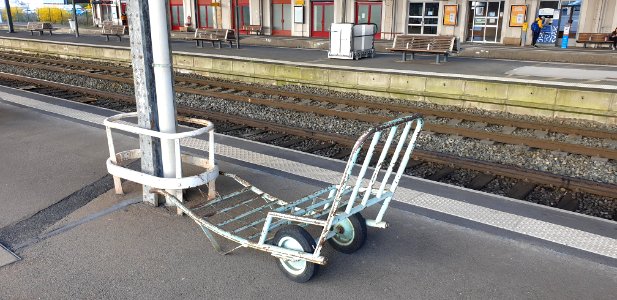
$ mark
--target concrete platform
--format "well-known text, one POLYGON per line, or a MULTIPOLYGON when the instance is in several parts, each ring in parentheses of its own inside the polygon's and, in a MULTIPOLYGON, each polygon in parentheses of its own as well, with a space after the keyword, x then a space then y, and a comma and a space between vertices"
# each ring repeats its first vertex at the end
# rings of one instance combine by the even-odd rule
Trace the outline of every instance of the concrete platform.
MULTIPOLYGON (((427 73, 449 75, 459 75, 532 80, 537 81, 575 83, 582 83, 614 86, 617 81, 617 66, 590 64, 560 63, 485 58, 465 57, 459 56, 451 57, 447 63, 435 64, 435 55, 417 55, 416 60, 403 62, 400 54, 385 51, 377 54, 375 58, 356 60, 327 59, 327 50, 289 47, 268 47, 264 45, 258 45, 244 44, 240 49, 225 47, 221 49, 214 48, 207 44, 202 48, 197 48, 194 42, 189 40, 175 39, 172 42, 172 50, 176 52, 215 55, 263 60, 308 64, 322 66, 327 65, 331 66, 350 67, 361 69, 389 70, 412 71, 418 74, 427 73), (576 74, 575 78, 555 74, 555 69, 562 70, 561 75, 576 74), (608 72, 601 76, 595 75, 591 76, 594 71, 608 72), (531 72, 524 69, 530 66, 539 68, 531 72)), ((94 35, 83 35, 78 38, 71 34, 37 35, 33 36, 26 32, 17 32, 12 34, 1 32, 0 37, 20 38, 67 43, 74 43, 91 45, 129 47, 129 39, 106 41, 104 36, 94 35)), ((617 62, 617 52, 607 52, 602 54, 617 62)), ((481 51, 489 53, 500 48, 490 47, 481 51)), ((548 50, 538 50, 520 49, 520 51, 543 51, 555 56, 548 50)), ((578 55, 588 55, 579 50, 578 55)), ((261 39, 268 39, 271 37, 257 37, 261 39)), ((472 51, 480 51, 477 47, 472 51)), ((275 36, 270 39, 280 39, 275 36)))
MULTIPOLYGON (((339 254, 328 248, 329 263, 313 281, 303 285, 293 284, 277 271, 272 257, 254 251, 242 250, 225 257, 217 255, 196 225, 188 218, 175 216, 175 212, 135 202, 136 193, 120 197, 112 194, 109 176, 80 178, 81 185, 63 185, 66 176, 81 172, 105 174, 106 147, 82 148, 84 139, 88 145, 103 145, 106 139, 101 124, 103 118, 116 112, 6 88, 0 88, 0 110, 3 114, 0 132, 18 135, 13 147, 50 143, 48 136, 58 127, 73 134, 56 137, 61 146, 47 149, 48 155, 78 154, 84 160, 74 160, 70 169, 55 169, 58 174, 43 184, 33 181, 23 185, 12 182, 1 186, 0 203, 19 212, 21 208, 11 194, 27 189, 37 196, 55 185, 59 191, 36 201, 46 204, 37 212, 28 201, 23 204, 31 214, 12 219, 7 226, 0 226, 0 242, 16 252, 24 260, 0 268, 1 297, 12 298, 48 297, 53 298, 264 298, 302 297, 306 295, 327 298, 471 298, 612 299, 617 291, 617 223, 491 195, 409 177, 403 179, 393 207, 385 218, 393 225, 385 230, 370 229, 366 247, 352 255, 339 254), (41 132, 27 140, 27 124, 40 128, 41 132), (77 135, 82 131, 88 133, 87 137, 77 135)), ((217 154, 222 170, 235 172, 281 198, 296 198, 338 179, 343 163, 306 154, 217 135, 217 154)), ((44 155, 26 154, 0 155, 0 163, 18 161, 12 172, 24 169, 34 177, 43 170, 32 167, 45 161, 44 155)), ((184 144, 192 153, 204 154, 200 140, 191 140, 184 144)), ((132 136, 120 137, 125 146, 138 144, 132 136)), ((138 191, 138 187, 127 184, 127 191, 138 191)), ((2 142, 0 150, 3 154, 6 147, 2 142)))
MULTIPOLYGON (((540 48, 509 46, 499 44, 462 42, 460 51, 457 55, 461 57, 486 58, 499 59, 550 62, 605 65, 617 65, 617 52, 610 50, 607 46, 595 48, 571 47, 567 49, 562 49, 553 45, 540 45, 540 48)), ((289 36, 242 35, 242 44, 253 46, 313 49, 329 50, 329 40, 325 38, 320 38, 289 36)), ((392 47, 392 40, 375 40, 375 50, 386 53, 388 48, 392 47)), ((80 27, 80 35, 85 36, 98 36, 101 28, 91 27, 80 27)), ((171 31, 171 38, 180 40, 193 37, 195 33, 187 32, 171 31)), ((60 26, 57 34, 73 35, 68 27, 60 26)), ((24 23, 15 27, 15 31, 24 31, 26 26, 24 23)), ((0 28, 7 28, 1 23, 0 28)))
MULTIPOLYGON (((467 58, 453 58, 448 63, 434 64, 434 56, 424 56, 413 61, 403 62, 397 54, 379 53, 375 58, 356 61, 328 59, 325 51, 319 50, 259 47, 223 48, 198 48, 190 41, 172 41, 174 68, 179 72, 193 73, 228 80, 269 85, 303 85, 338 91, 467 108, 477 108, 505 113, 558 118, 570 118, 590 120, 606 124, 617 124, 617 66, 607 66, 467 58)), ((64 58, 93 59, 126 64, 130 62, 130 51, 127 41, 120 42, 116 41, 106 42, 103 37, 89 36, 77 38, 71 35, 37 36, 32 37, 22 33, 10 34, 0 33, 0 49, 55 56, 64 58)))

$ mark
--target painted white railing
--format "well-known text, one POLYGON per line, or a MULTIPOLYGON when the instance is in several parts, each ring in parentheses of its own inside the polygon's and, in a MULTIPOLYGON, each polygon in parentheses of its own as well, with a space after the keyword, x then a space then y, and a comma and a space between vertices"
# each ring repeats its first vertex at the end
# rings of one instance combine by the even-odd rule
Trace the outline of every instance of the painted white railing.
MULTIPOLYGON (((129 118, 137 118, 137 112, 114 115, 104 120, 107 136, 110 155, 106 163, 108 172, 114 176, 114 184, 116 193, 123 194, 120 178, 134 182, 154 188, 169 190, 181 190, 208 184, 208 195, 211 199, 215 194, 215 187, 214 183, 219 174, 218 167, 215 163, 214 154, 214 125, 208 121, 200 121, 205 127, 191 131, 176 133, 165 133, 142 128, 122 120, 129 118), (175 154, 176 178, 164 178, 129 169, 124 166, 128 161, 140 159, 142 153, 140 149, 127 150, 116 153, 112 133, 112 129, 140 135, 144 135, 163 140, 173 141, 175 148, 175 154), (208 132, 208 159, 202 158, 181 153, 180 142, 182 138, 194 137, 208 132), (193 165, 203 169, 202 173, 192 176, 182 177, 182 163, 193 165)), ((181 197, 182 193, 174 193, 177 197, 181 197)))

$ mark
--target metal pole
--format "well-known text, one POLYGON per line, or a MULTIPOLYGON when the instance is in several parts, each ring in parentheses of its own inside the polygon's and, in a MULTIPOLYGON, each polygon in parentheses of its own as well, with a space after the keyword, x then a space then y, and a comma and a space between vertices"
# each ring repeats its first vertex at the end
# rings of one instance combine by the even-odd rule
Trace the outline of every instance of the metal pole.
POLYGON ((15 33, 13 24, 12 15, 10 7, 9 0, 5 0, 5 7, 7 12, 7 16, 9 29, 8 33, 15 33))
POLYGON ((235 26, 237 31, 235 35, 236 41, 236 48, 239 48, 240 44, 240 40, 239 36, 240 36, 239 17, 239 11, 238 0, 235 0, 235 22, 236 26, 235 26))
MULTIPOLYGON (((133 69, 134 87, 138 117, 138 125, 143 128, 159 131, 159 127, 157 103, 157 97, 155 91, 155 86, 153 62, 151 32, 148 0, 130 0, 129 3, 128 17, 131 23, 129 30, 131 56, 133 69)), ((159 177, 162 175, 160 144, 159 140, 146 136, 140 136, 140 148, 142 153, 141 164, 142 172, 159 177)), ((149 193, 150 187, 144 185, 143 190, 143 201, 156 206, 160 203, 157 195, 149 193)))
POLYGON ((73 11, 73 15, 75 24, 75 33, 76 37, 79 37, 79 31, 77 19, 76 8, 75 4, 75 0, 72 0, 73 11))
MULTIPOLYGON (((155 0, 149 3, 149 13, 152 21, 150 25, 151 27, 152 50, 158 112, 160 131, 167 133, 175 133, 177 125, 176 120, 176 105, 174 97, 171 54, 169 39, 170 33, 168 23, 166 1, 155 0)), ((173 178, 182 174, 176 174, 176 156, 181 154, 176 154, 175 143, 171 140, 161 140, 161 153, 163 172, 165 178, 173 178)), ((175 193, 181 197, 181 194, 175 193)))

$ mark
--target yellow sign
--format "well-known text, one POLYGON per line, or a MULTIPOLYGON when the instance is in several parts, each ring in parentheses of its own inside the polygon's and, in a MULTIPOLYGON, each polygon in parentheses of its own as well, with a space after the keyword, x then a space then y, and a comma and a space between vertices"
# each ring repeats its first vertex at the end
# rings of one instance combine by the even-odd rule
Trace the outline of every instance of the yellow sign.
POLYGON ((298 6, 303 6, 305 4, 304 0, 295 0, 295 5, 298 6))
POLYGON ((527 6, 525 5, 513 5, 511 6, 510 17, 510 22, 509 26, 512 27, 523 27, 526 20, 527 6))
POLYGON ((522 31, 526 32, 528 28, 528 23, 526 22, 524 22, 522 26, 522 31))
POLYGON ((450 26, 455 26, 457 25, 457 21, 458 5, 444 5, 443 24, 443 25, 450 26))
POLYGON ((217 2, 209 4, 209 6, 214 7, 220 7, 220 3, 215 3, 217 2))

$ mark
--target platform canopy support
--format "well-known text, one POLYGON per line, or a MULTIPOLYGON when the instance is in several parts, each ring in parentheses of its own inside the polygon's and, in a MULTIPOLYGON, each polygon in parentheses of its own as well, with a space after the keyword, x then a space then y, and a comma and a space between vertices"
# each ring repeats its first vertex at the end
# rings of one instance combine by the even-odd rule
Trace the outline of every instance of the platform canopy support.
MULTIPOLYGON (((135 90, 135 95, 137 103, 138 121, 139 126, 145 128, 167 133, 175 133, 177 128, 176 115, 176 105, 174 96, 171 52, 169 42, 169 30, 166 1, 130 0, 128 13, 130 22, 129 30, 135 90)), ((180 167, 176 161, 176 153, 179 149, 179 144, 175 144, 173 140, 159 140, 144 136, 140 136, 140 141, 142 172, 160 177, 171 178, 178 178, 182 176, 180 167)), ((154 205, 160 204, 157 197, 149 192, 151 187, 144 185, 143 196, 145 201, 154 205)), ((168 191, 178 198, 182 199, 181 191, 168 191)))
MULTIPOLYGON (((143 128, 159 131, 159 123, 154 73, 154 62, 152 48, 152 43, 148 0, 130 0, 128 7, 128 16, 131 25, 129 31, 133 72, 135 97, 138 116, 138 125, 143 128)), ((151 137, 142 135, 140 138, 140 148, 142 153, 141 164, 142 172, 159 177, 163 174, 162 167, 160 141, 151 137)), ((149 193, 150 186, 143 186, 143 200, 156 206, 160 203, 157 195, 149 193)))
MULTIPOLYGON (((169 25, 168 8, 165 1, 154 0, 149 2, 149 12, 151 20, 151 31, 153 63, 160 131, 166 133, 176 133, 177 129, 177 113, 175 97, 172 61, 170 42, 170 35, 171 29, 169 25)), ((169 178, 182 178, 180 162, 175 159, 180 155, 175 153, 180 151, 180 145, 171 140, 161 140, 161 158, 164 177, 169 178)), ((167 191, 182 201, 182 194, 180 189, 175 191, 167 191)), ((174 205, 168 202, 167 205, 174 205)))
POLYGON ((10 33, 14 33, 14 28, 10 6, 9 0, 4 0, 6 12, 7 12, 7 18, 9 30, 8 32, 10 33))
POLYGON ((72 0, 72 10, 73 16, 75 23, 75 33, 76 37, 79 37, 79 27, 77 17, 77 13, 76 9, 75 0, 72 0))

